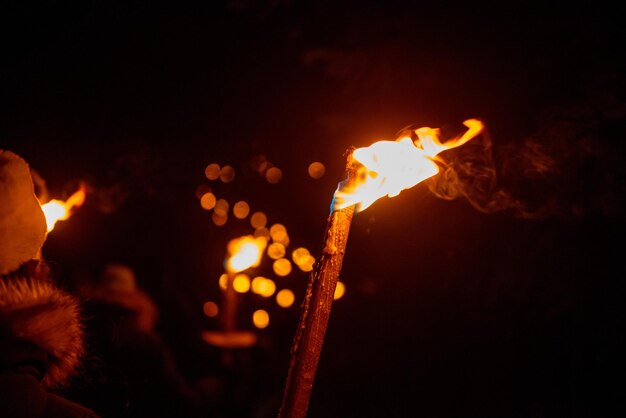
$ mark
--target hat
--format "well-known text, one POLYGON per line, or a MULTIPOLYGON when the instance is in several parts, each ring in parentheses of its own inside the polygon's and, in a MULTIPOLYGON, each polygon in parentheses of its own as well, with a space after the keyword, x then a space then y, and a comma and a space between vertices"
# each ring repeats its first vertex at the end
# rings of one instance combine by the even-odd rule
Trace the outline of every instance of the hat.
POLYGON ((138 287, 134 270, 130 267, 124 264, 116 263, 109 263, 103 270, 100 279, 96 284, 82 286, 79 291, 84 298, 92 302, 121 307, 130 312, 135 316, 135 325, 144 331, 152 332, 158 318, 158 309, 156 304, 149 295, 138 287))
POLYGON ((42 246, 46 238, 46 219, 34 192, 34 186, 29 167, 25 160, 12 152, 0 149, 0 275, 5 275, 16 270, 23 264, 31 259, 38 258, 42 246))

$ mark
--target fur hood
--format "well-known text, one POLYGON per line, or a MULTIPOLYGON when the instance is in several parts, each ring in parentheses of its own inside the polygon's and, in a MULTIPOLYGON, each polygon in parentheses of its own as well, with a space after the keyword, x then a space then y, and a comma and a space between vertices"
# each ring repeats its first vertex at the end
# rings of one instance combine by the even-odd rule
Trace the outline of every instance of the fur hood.
POLYGON ((19 269, 15 274, 0 277, 0 329, 11 338, 30 342, 46 350, 49 356, 49 366, 43 379, 43 385, 49 388, 61 386, 74 374, 84 353, 83 330, 78 301, 75 297, 58 288, 48 278, 47 274, 34 275, 21 273, 19 269))

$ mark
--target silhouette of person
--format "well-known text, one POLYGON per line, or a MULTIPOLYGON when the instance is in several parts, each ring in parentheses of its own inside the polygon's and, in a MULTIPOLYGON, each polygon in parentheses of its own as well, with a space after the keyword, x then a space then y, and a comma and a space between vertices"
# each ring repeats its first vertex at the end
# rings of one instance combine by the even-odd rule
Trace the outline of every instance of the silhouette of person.
POLYGON ((81 383, 72 394, 72 398, 92 408, 103 417, 180 417, 206 416, 200 397, 180 372, 173 356, 155 328, 158 318, 158 307, 147 294, 137 287, 134 271, 124 264, 109 264, 104 269, 97 283, 80 287, 79 292, 84 299, 86 329, 89 352, 89 357, 81 383))

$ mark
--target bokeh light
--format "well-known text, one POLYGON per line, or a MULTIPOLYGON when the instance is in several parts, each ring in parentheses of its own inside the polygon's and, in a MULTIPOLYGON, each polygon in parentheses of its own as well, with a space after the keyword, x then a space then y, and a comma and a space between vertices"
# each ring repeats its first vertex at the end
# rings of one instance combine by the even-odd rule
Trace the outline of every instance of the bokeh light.
POLYGON ((267 170, 268 166, 268 162, 266 157, 262 155, 256 155, 251 159, 250 164, 252 169, 257 172, 261 175, 265 175, 265 171, 267 170))
POLYGON ((276 242, 283 243, 284 245, 284 241, 288 239, 288 236, 287 231, 284 225, 278 223, 274 224, 270 227, 270 235, 273 241, 276 242))
POLYGON ((212 191, 211 187, 205 184, 200 184, 196 189, 195 194, 198 199, 202 199, 201 198, 203 195, 212 191))
POLYGON ((235 217, 239 219, 243 219, 247 217, 249 213, 250 209, 250 208, 247 202, 243 201, 238 201, 233 207, 233 213, 235 217))
POLYGON ((336 287, 333 298, 335 300, 337 300, 344 296, 346 290, 344 282, 338 281, 336 287))
POLYGON ((280 258, 276 260, 275 260, 273 264, 273 270, 275 274, 282 277, 287 276, 291 272, 292 268, 291 262, 288 259, 284 258, 280 258))
POLYGON ((218 305, 214 302, 210 301, 206 301, 203 306, 203 310, 204 314, 208 317, 215 317, 218 315, 219 311, 218 305))
POLYGON ((230 183, 228 182, 234 181, 233 180, 235 176, 235 171, 233 167, 229 165, 225 165, 221 170, 219 176, 220 180, 225 183, 230 183))
POLYGON ((319 162, 314 162, 309 165, 308 170, 308 175, 314 179, 318 179, 322 177, 325 173, 325 165, 319 162))
POLYGON ((273 243, 268 246, 267 253, 269 257, 275 260, 281 258, 285 257, 285 248, 283 244, 279 243, 273 243))
POLYGON ((245 293, 249 291, 250 289, 250 280, 249 275, 241 273, 243 274, 238 274, 234 277, 233 282, 233 287, 236 292, 241 293, 245 293))
POLYGON ((313 270, 313 267, 316 260, 314 259, 316 258, 311 255, 307 255, 301 262, 298 266, 301 270, 305 272, 309 272, 313 270))
POLYGON ((219 164, 213 163, 206 166, 205 171, 205 176, 210 180, 215 180, 219 178, 221 169, 219 164))
POLYGON ((292 258, 294 262, 302 271, 307 272, 311 271, 313 269, 313 265, 316 259, 310 254, 309 250, 303 247, 299 247, 292 252, 292 258))
POLYGON ((265 176, 267 181, 272 184, 276 184, 280 182, 282 179, 283 175, 282 170, 277 167, 271 167, 266 171, 265 176))
POLYGON ((225 273, 221 275, 218 282, 219 283, 219 287, 223 290, 226 290, 227 288, 228 279, 228 275, 225 273))
POLYGON ((226 224, 228 220, 228 216, 226 215, 220 215, 219 213, 215 212, 212 215, 212 219, 213 223, 217 226, 222 226, 226 224))
POLYGON ((210 210, 214 208, 216 204, 217 200, 215 195, 211 192, 208 192, 203 195, 202 196, 200 200, 201 207, 206 210, 210 210))
POLYGON ((220 199, 216 201, 214 209, 214 212, 222 216, 227 216, 228 214, 229 208, 229 204, 227 200, 223 199, 220 199))
POLYGON ((254 212, 250 218, 250 223, 252 227, 256 229, 265 227, 267 223, 267 216, 262 212, 254 212))
POLYGON ((270 233, 268 229, 264 227, 260 228, 257 228, 254 233, 254 237, 256 238, 263 237, 269 240, 270 236, 270 233))
POLYGON ((252 292, 259 295, 263 297, 269 297, 273 295, 276 290, 276 286, 273 280, 260 276, 253 278, 251 285, 252 292))
POLYGON ((310 254, 309 250, 303 247, 299 247, 292 251, 292 258, 293 262, 297 265, 299 265, 305 261, 308 257, 310 254))
POLYGON ((262 329, 266 328, 269 324, 270 320, 268 312, 262 309, 259 309, 254 312, 252 316, 253 323, 256 328, 262 329))
POLYGON ((295 296, 293 292, 289 289, 281 289, 276 295, 276 301, 278 305, 284 308, 288 308, 288 307, 292 306, 295 300, 295 296))

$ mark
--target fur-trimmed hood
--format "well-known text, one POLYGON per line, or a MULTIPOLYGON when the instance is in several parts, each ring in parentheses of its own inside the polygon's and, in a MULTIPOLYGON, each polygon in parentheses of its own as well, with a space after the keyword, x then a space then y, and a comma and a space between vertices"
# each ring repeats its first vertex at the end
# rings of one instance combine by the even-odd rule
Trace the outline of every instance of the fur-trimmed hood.
POLYGON ((50 280, 27 274, 14 274, 0 277, 0 329, 3 334, 15 339, 30 342, 46 350, 49 356, 49 365, 43 379, 43 384, 48 388, 62 386, 74 374, 84 353, 84 333, 77 299, 54 285, 50 280))

